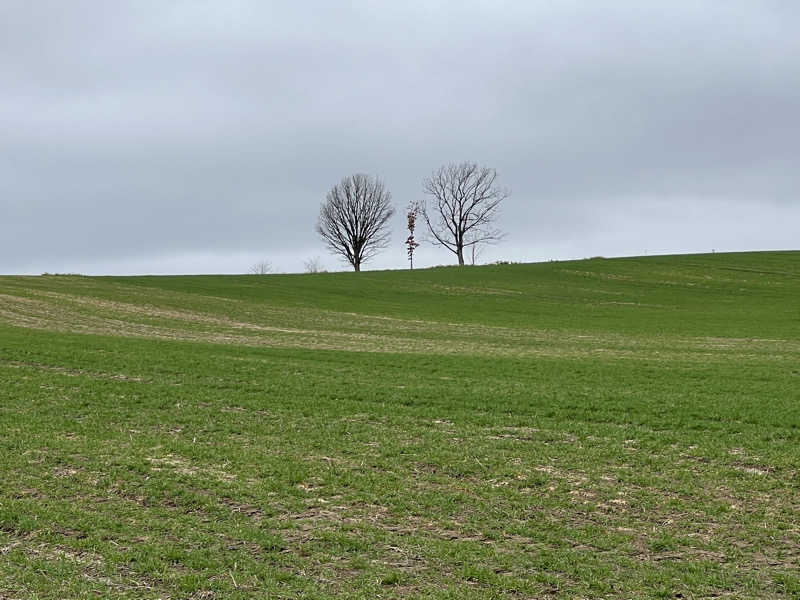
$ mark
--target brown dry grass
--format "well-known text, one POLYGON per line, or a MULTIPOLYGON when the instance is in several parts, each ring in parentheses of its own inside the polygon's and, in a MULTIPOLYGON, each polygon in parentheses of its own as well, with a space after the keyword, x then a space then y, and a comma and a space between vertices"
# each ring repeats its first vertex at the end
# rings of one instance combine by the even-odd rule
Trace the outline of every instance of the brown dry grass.
POLYGON ((748 359, 793 360, 800 351, 800 343, 786 340, 751 339, 628 336, 619 334, 587 334, 412 320, 308 309, 297 310, 261 308, 248 321, 207 313, 46 291, 31 291, 30 295, 0 294, 0 322, 19 327, 72 333, 189 341, 256 346, 396 353, 575 357, 596 356, 663 361, 679 358, 686 360, 748 359))

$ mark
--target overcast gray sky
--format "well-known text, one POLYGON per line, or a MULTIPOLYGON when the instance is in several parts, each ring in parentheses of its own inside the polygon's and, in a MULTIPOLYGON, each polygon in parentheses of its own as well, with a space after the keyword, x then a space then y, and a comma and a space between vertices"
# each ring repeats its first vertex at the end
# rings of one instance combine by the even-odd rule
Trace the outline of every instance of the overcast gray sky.
MULTIPOLYGON (((242 273, 258 260, 269 259, 279 271, 302 271, 305 259, 318 255, 329 270, 346 267, 327 252, 313 230, 322 199, 339 178, 358 171, 378 175, 386 182, 397 208, 392 245, 365 268, 405 268, 403 207, 422 196, 422 179, 441 164, 469 160, 496 168, 499 182, 512 191, 498 223, 508 234, 504 242, 483 252, 481 259, 526 261, 637 254, 799 248, 800 242, 800 3, 793 0, 423 1, 411 2, 88 0, 0 0, 0 273, 79 272, 93 274, 156 273, 242 273)), ((455 257, 426 244, 417 250, 415 265, 451 264, 455 257)))

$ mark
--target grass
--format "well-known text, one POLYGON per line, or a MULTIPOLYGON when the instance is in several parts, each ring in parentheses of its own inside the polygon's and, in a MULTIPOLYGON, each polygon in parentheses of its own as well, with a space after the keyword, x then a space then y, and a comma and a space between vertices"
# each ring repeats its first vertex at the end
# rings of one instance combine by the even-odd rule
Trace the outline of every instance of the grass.
POLYGON ((0 598, 442 598, 800 598, 800 252, 783 252, 613 259, 458 269, 281 276, 115 277, 0 277, 0 598))

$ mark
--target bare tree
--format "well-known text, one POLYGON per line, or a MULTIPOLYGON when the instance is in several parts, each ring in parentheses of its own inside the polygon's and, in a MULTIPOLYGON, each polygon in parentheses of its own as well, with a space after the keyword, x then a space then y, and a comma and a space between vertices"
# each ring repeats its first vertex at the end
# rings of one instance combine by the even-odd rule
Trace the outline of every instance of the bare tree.
POLYGON ((504 234, 494 226, 502 201, 509 196, 509 192, 495 185, 497 175, 494 169, 480 166, 474 163, 465 162, 441 167, 424 180, 423 187, 424 191, 430 198, 430 207, 425 202, 422 213, 434 244, 445 247, 457 256, 459 265, 464 265, 464 249, 483 244, 495 243, 503 238, 504 234))
POLYGON ((304 261, 304 269, 306 273, 313 274, 326 272, 325 271, 321 261, 320 257, 316 256, 304 261))
POLYGON ((250 266, 249 272, 250 274, 259 275, 264 275, 270 273, 272 270, 272 265, 270 261, 266 260, 262 260, 250 266))
POLYGON ((470 244, 470 264, 474 267, 477 263, 477 261, 484 249, 484 248, 480 243, 470 244))
POLYGON ((352 265, 355 271, 360 271, 362 264, 373 257, 382 249, 388 245, 390 236, 387 226, 389 220, 394 213, 391 203, 391 196, 380 179, 362 174, 355 174, 345 178, 330 190, 321 206, 319 218, 316 229, 332 253, 341 255, 352 265))

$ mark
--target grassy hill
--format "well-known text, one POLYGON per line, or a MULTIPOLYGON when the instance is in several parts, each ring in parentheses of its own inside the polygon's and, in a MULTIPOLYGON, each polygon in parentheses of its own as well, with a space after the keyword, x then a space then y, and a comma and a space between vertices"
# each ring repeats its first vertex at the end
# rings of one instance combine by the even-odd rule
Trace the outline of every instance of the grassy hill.
POLYGON ((0 598, 477 598, 674 597, 800 598, 800 300, 800 251, 587 260, 520 265, 307 275, 139 277, 0 277, 0 598))

